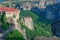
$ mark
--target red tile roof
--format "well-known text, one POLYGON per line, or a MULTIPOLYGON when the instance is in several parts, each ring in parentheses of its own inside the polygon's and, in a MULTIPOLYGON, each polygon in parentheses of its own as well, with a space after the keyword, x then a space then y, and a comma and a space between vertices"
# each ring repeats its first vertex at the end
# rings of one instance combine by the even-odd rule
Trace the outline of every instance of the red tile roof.
POLYGON ((0 11, 11 12, 18 12, 18 9, 6 7, 0 7, 0 11))

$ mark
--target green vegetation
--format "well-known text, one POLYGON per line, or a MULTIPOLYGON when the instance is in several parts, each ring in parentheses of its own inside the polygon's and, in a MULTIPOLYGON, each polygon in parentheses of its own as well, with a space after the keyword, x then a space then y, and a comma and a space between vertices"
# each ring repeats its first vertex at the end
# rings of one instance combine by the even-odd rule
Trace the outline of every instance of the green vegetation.
POLYGON ((4 11, 1 18, 1 22, 6 23, 6 15, 4 11))
POLYGON ((2 26, 4 30, 7 30, 9 28, 8 23, 3 23, 2 26))
POLYGON ((51 27, 50 25, 46 25, 45 23, 35 23, 34 28, 35 28, 34 32, 35 30, 35 34, 37 31, 37 34, 34 35, 38 36, 43 36, 47 37, 52 36, 51 27))
POLYGON ((28 40, 34 40, 32 39, 36 36, 40 36, 51 37, 52 36, 51 27, 50 25, 44 25, 44 23, 35 23, 34 26, 34 30, 31 30, 26 26, 21 23, 20 22, 22 29, 25 29, 27 34, 28 40))
MULTIPOLYGON (((27 33, 28 40, 33 40, 34 37, 39 36, 43 36, 48 37, 52 36, 51 25, 50 24, 46 24, 46 22, 44 20, 40 22, 37 21, 39 20, 36 20, 40 18, 34 13, 30 11, 23 11, 20 13, 20 17, 23 18, 27 16, 32 18, 34 22, 34 30, 31 30, 24 25, 20 20, 20 22, 22 29, 26 29, 26 33, 27 33)), ((40 20, 42 18, 41 16, 40 20)))
POLYGON ((34 35, 35 35, 34 30, 31 30, 26 26, 21 23, 19 24, 21 24, 21 28, 26 30, 27 35, 27 39, 29 40, 33 39, 34 35))
POLYGON ((16 18, 16 15, 13 15, 14 18, 16 18))
POLYGON ((5 38, 7 39, 5 40, 25 40, 23 36, 20 32, 16 30, 13 30, 7 34, 5 38))
POLYGON ((34 21, 38 19, 39 18, 36 14, 31 11, 26 11, 28 10, 24 11, 21 11, 20 16, 20 18, 28 17, 27 16, 32 18, 34 21))
POLYGON ((4 11, 3 14, 1 18, 2 26, 3 29, 6 30, 9 28, 8 24, 6 20, 6 13, 4 11))

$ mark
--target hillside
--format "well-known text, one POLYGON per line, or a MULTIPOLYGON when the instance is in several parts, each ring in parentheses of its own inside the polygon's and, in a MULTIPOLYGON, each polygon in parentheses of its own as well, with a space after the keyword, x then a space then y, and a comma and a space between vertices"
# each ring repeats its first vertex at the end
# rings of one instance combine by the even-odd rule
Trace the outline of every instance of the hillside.
POLYGON ((20 39, 27 40, 39 40, 37 39, 42 40, 46 40, 44 39, 49 40, 51 39, 52 40, 58 39, 59 40, 58 36, 59 38, 60 36, 60 3, 54 3, 57 1, 53 0, 47 0, 43 1, 45 0, 40 0, 38 1, 32 0, 33 1, 35 2, 31 2, 31 0, 25 0, 26 1, 22 0, 23 1, 25 2, 21 2, 21 0, 4 0, 5 1, 1 3, 0 6, 0 20, 1 18, 0 23, 0 38, 3 39, 5 38, 7 40, 22 40, 20 39))

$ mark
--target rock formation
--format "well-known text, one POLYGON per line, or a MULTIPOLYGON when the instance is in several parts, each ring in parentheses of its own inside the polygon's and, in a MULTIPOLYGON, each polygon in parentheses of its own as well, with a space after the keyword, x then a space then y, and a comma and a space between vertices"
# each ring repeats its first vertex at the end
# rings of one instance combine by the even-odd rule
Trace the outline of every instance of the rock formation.
POLYGON ((46 5, 50 5, 56 3, 58 1, 54 0, 46 0, 45 4, 46 2, 46 5))
POLYGON ((23 20, 23 24, 29 28, 29 29, 33 29, 33 21, 31 17, 24 17, 23 20))
POLYGON ((34 40, 60 40, 60 38, 54 36, 52 37, 45 37, 41 36, 43 37, 35 37, 34 40))

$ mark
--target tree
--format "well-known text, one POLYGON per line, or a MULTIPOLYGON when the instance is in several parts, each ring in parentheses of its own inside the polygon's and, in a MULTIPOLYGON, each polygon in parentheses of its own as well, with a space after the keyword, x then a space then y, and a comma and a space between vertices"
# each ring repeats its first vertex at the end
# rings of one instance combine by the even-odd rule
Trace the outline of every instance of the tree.
POLYGON ((16 18, 16 15, 13 15, 14 18, 16 18))
POLYGON ((2 26, 4 30, 7 30, 9 28, 8 23, 3 23, 2 26))
POLYGON ((21 11, 20 16, 20 18, 29 17, 31 17, 33 20, 34 21, 38 19, 39 18, 36 14, 31 11, 25 10, 27 11, 21 11))
POLYGON ((25 40, 23 36, 20 32, 16 30, 13 30, 11 31, 7 34, 5 38, 7 39, 5 40, 25 40))
POLYGON ((6 22, 6 13, 4 12, 2 13, 1 22, 4 23, 6 22))
POLYGON ((5 31, 6 30, 9 28, 8 24, 6 20, 6 13, 4 12, 2 12, 1 23, 2 21, 2 27, 5 31))

